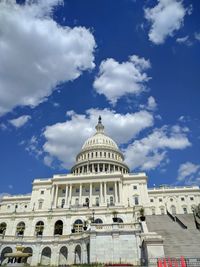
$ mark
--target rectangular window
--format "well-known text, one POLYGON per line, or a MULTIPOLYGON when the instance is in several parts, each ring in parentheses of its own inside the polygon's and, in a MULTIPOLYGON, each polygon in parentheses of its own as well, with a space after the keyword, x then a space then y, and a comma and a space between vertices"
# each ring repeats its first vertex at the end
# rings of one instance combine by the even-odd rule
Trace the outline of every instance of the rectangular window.
POLYGON ((134 190, 137 190, 137 186, 135 184, 133 187, 134 190))
POLYGON ((150 202, 154 202, 154 200, 152 199, 150 199, 150 202))
POLYGON ((195 199, 192 197, 190 197, 190 200, 193 201, 195 199))
POLYGON ((109 187, 109 191, 113 191, 113 187, 109 187))
POLYGON ((95 189, 95 192, 99 192, 99 188, 97 186, 95 189))
POLYGON ((41 193, 42 196, 44 194, 44 190, 41 190, 40 194, 41 193))
POLYGON ((39 201, 38 209, 42 209, 43 203, 43 201, 39 201))
POLYGON ((135 205, 139 205, 139 199, 137 196, 135 197, 134 198, 135 205))
POLYGON ((75 205, 78 206, 79 204, 79 199, 77 197, 75 200, 75 205))
POLYGON ((162 202, 162 199, 160 197, 159 202, 162 202))
POLYGON ((65 194, 66 192, 66 190, 64 189, 62 189, 62 193, 65 194))
POLYGON ((182 197, 181 196, 181 201, 182 201, 186 200, 182 197))
POLYGON ((75 191, 77 193, 79 193, 79 188, 76 188, 75 191))
POLYGON ((96 197, 96 206, 99 206, 99 199, 100 198, 96 197))

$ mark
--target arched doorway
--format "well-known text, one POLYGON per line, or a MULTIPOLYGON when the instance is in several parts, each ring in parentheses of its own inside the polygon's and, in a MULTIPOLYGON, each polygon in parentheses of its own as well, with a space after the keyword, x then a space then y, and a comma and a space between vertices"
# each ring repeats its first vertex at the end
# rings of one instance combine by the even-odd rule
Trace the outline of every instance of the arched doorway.
POLYGON ((82 220, 78 219, 74 222, 74 228, 76 233, 82 232, 83 230, 83 224, 82 220))
POLYGON ((67 265, 68 251, 67 247, 63 246, 64 247, 61 247, 59 254, 59 265, 67 265))
POLYGON ((75 255, 74 264, 80 264, 81 262, 81 246, 79 245, 78 244, 75 248, 75 255))
POLYGON ((0 224, 0 235, 3 235, 4 237, 6 230, 7 224, 3 222, 3 223, 0 224))
POLYGON ((42 251, 40 264, 43 265, 50 265, 51 259, 51 249, 49 247, 45 247, 42 251))
POLYGON ((43 234, 44 226, 44 222, 42 221, 38 221, 36 224, 35 228, 35 232, 36 236, 42 236, 43 234))
MULTIPOLYGON (((33 255, 33 251, 31 247, 26 247, 23 252, 32 254, 33 255)), ((31 265, 32 257, 32 256, 31 256, 27 258, 27 262, 25 262, 29 265, 31 265)))
POLYGON ((56 221, 54 229, 54 235, 62 235, 63 231, 63 222, 61 220, 57 220, 59 221, 56 221))
POLYGON ((8 263, 8 261, 9 259, 4 256, 6 255, 4 254, 13 252, 12 248, 10 247, 6 247, 2 250, 1 255, 1 265, 3 265, 7 263, 8 263))

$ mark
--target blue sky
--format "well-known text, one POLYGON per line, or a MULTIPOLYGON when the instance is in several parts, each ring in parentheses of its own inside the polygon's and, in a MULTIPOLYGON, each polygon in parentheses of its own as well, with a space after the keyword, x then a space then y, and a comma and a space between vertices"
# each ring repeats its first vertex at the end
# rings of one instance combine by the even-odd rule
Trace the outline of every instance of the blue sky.
POLYGON ((123 151, 127 162, 133 172, 144 171, 149 175, 149 186, 162 184, 181 185, 200 185, 200 163, 199 159, 200 133, 200 111, 199 107, 200 91, 200 55, 200 0, 158 0, 154 1, 126 0, 84 0, 71 0, 67 1, 51 0, 7 2, 0 3, 0 40, 0 149, 1 182, 0 193, 17 194, 30 192, 33 179, 42 177, 47 178, 56 173, 67 173, 74 162, 74 158, 80 149, 85 139, 92 135, 99 115, 101 115, 107 132, 118 144, 123 151))

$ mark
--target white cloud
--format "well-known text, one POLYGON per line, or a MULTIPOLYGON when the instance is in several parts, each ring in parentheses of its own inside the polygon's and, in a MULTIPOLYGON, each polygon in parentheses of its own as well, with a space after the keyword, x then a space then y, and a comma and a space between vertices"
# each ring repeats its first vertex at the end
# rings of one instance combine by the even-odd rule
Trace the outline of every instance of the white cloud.
POLYGON ((176 39, 176 42, 180 43, 184 43, 188 40, 189 36, 184 36, 186 37, 181 37, 176 39))
POLYGON ((112 110, 106 109, 102 110, 94 109, 87 110, 85 115, 77 114, 73 111, 66 112, 69 118, 66 122, 58 123, 51 126, 47 126, 44 131, 44 136, 46 140, 43 149, 46 154, 47 158, 43 159, 48 166, 53 163, 52 162, 54 158, 58 159, 62 164, 66 168, 70 168, 75 161, 75 155, 79 152, 81 147, 87 138, 91 136, 95 131, 95 126, 97 123, 98 116, 101 115, 103 124, 104 124, 106 133, 112 138, 120 144, 126 143, 137 135, 142 130, 153 125, 153 118, 152 114, 146 111, 142 111, 135 113, 119 114, 112 110))
POLYGON ((189 38, 189 36, 184 36, 186 37, 181 37, 176 39, 176 42, 180 44, 184 44, 188 46, 191 46, 192 44, 192 42, 189 38))
POLYGON ((177 149, 181 150, 191 145, 186 135, 186 133, 179 128, 179 131, 175 131, 172 127, 165 126, 160 129, 156 129, 150 134, 146 137, 140 140, 135 141, 127 147, 124 151, 126 163, 130 166, 131 169, 139 168, 143 170, 147 170, 154 169, 162 163, 168 161, 167 152, 170 148, 172 150, 177 149))
POLYGON ((93 36, 89 30, 83 27, 63 27, 57 24, 51 17, 53 7, 63 1, 55 0, 30 1, 23 5, 19 5, 11 1, 0 2, 0 25, 2 25, 0 35, 0 116, 10 111, 16 106, 23 105, 34 107, 45 100, 60 83, 67 81, 71 81, 79 77, 83 71, 94 68, 94 57, 95 41, 93 36))
POLYGON ((142 109, 144 109, 152 111, 156 110, 157 106, 157 104, 154 97, 150 96, 147 101, 147 104, 146 105, 142 104, 138 106, 142 109))
POLYGON ((151 24, 151 28, 148 35, 149 36, 149 40, 156 44, 162 44, 168 36, 173 36, 176 30, 177 31, 178 30, 183 26, 184 18, 187 13, 190 15, 192 11, 192 9, 190 6, 188 9, 183 6, 183 1, 179 0, 158 0, 158 1, 157 5, 152 8, 146 8, 145 11, 145 17, 151 24))
POLYGON ((5 129, 6 131, 7 127, 5 123, 0 123, 0 129, 4 131, 5 129))
POLYGON ((136 95, 141 93, 145 88, 145 83, 150 79, 144 71, 150 68, 150 64, 149 60, 146 60, 135 55, 129 57, 129 61, 120 63, 113 58, 109 58, 101 62, 98 75, 95 79, 93 86, 97 93, 105 95, 106 97, 113 105, 116 104, 117 100, 123 96, 129 94, 136 95))
POLYGON ((200 41, 200 31, 198 34, 196 31, 194 35, 196 40, 200 41))
POLYGON ((9 120, 9 121, 13 126, 17 128, 21 127, 28 122, 28 120, 32 119, 30 118, 32 117, 28 115, 25 115, 21 116, 15 119, 9 120))
POLYGON ((35 155, 37 158, 41 156, 42 154, 42 153, 38 139, 36 136, 32 136, 32 138, 27 142, 21 141, 20 145, 26 145, 26 151, 30 153, 31 155, 35 155))
POLYGON ((154 97, 150 96, 148 99, 147 109, 151 110, 155 110, 157 108, 157 104, 154 97))
POLYGON ((199 184, 200 186, 200 165, 195 164, 190 162, 185 162, 179 166, 178 173, 177 181, 179 182, 183 182, 188 185, 197 184, 195 185, 199 184))

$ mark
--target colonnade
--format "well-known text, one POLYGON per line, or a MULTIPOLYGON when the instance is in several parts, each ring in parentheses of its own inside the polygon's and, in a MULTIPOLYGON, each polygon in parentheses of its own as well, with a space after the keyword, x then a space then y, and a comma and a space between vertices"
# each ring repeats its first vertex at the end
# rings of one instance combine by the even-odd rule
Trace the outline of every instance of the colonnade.
POLYGON ((64 202, 63 208, 66 208, 72 205, 76 204, 81 205, 85 204, 85 201, 86 197, 89 201, 87 206, 91 207, 96 205, 96 198, 98 198, 99 204, 99 206, 104 206, 110 203, 110 197, 114 198, 113 199, 113 205, 118 205, 122 203, 122 182, 120 181, 110 181, 106 182, 101 181, 103 182, 99 182, 93 183, 95 182, 79 183, 72 183, 64 185, 60 184, 55 184, 52 186, 51 199, 52 207, 54 208, 59 207, 58 202, 58 198, 63 198, 61 199, 65 201, 64 202), (59 192, 60 190, 64 190, 65 194, 61 197, 60 195, 59 197, 59 192), (73 203, 73 199, 75 202, 75 198, 77 200, 78 198, 78 203, 73 203), (109 189, 112 188, 112 190, 109 189), (109 186, 110 188, 107 187, 109 186))
POLYGON ((128 173, 128 168, 127 168, 120 166, 116 165, 116 162, 115 164, 99 163, 95 163, 91 164, 85 164, 78 166, 74 167, 73 171, 72 172, 77 175, 79 175, 85 173, 91 173, 108 172, 114 172, 118 171, 122 173, 128 173))

